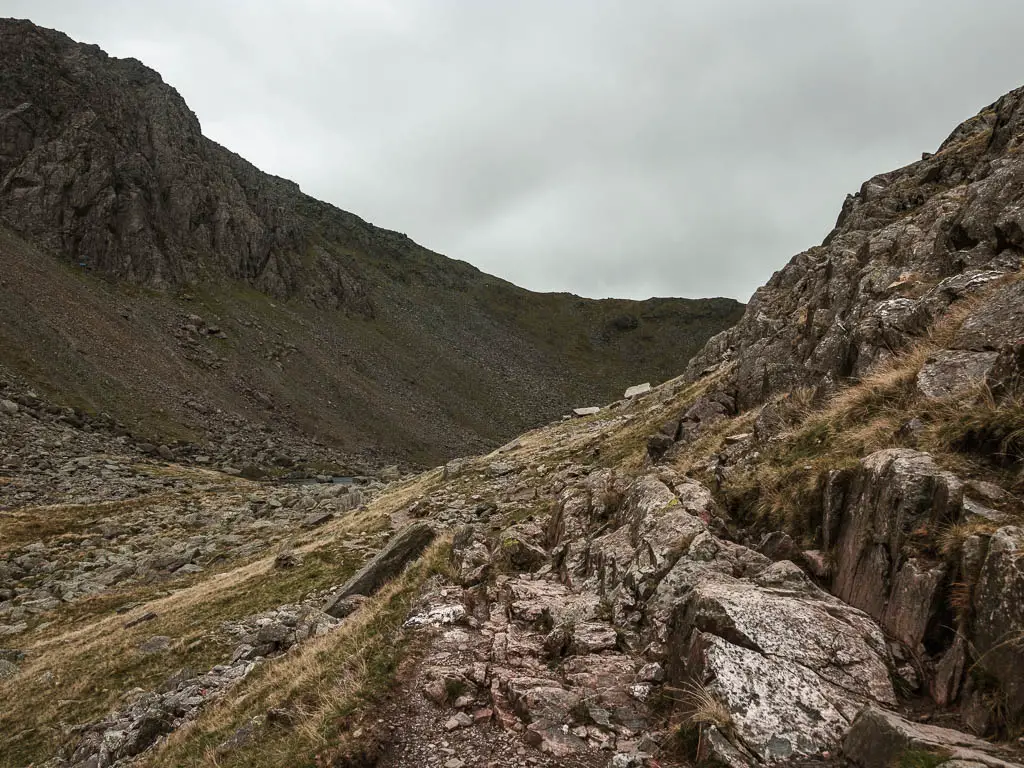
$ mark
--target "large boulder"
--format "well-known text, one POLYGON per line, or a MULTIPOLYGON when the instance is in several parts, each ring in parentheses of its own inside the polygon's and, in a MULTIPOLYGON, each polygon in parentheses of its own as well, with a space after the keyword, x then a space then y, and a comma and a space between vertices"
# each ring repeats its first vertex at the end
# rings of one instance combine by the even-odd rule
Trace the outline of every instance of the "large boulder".
POLYGON ((679 610, 669 644, 669 679, 684 686, 688 683, 706 687, 729 710, 732 728, 740 742, 764 761, 770 761, 816 755, 836 744, 866 700, 894 706, 896 701, 889 674, 891 662, 883 633, 866 614, 845 604, 812 584, 798 567, 787 561, 769 566, 752 579, 736 579, 718 573, 695 585, 679 610))
POLYGON ((373 594, 386 582, 399 574, 406 564, 419 555, 434 538, 435 532, 427 523, 417 522, 406 527, 392 538, 387 545, 343 585, 340 589, 330 596, 324 606, 324 613, 339 618, 345 615, 346 599, 357 594, 367 596, 373 594))

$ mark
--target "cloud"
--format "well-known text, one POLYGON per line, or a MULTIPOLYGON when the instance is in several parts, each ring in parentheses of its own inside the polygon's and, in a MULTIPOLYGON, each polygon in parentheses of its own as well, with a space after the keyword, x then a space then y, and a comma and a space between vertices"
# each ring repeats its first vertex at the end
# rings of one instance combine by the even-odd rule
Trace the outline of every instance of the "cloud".
POLYGON ((745 299, 793 254, 818 242, 831 228, 845 195, 875 174, 910 162, 939 144, 956 124, 1020 83, 1024 51, 1015 38, 1024 21, 1024 6, 1015 0, 885 0, 838 5, 817 0, 707 0, 688 2, 390 0, 306 0, 284 4, 268 0, 80 3, 75 0, 7 0, 4 12, 53 27, 119 56, 135 56, 156 69, 188 100, 208 135, 270 172, 296 180, 307 192, 533 290, 564 290, 590 296, 725 295, 745 299))

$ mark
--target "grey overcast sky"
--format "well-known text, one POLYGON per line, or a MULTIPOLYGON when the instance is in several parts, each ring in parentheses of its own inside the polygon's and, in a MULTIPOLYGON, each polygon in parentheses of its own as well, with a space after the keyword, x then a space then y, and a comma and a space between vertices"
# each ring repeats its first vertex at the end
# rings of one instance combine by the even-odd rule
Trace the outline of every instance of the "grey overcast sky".
POLYGON ((729 296, 744 300, 793 254, 820 241, 834 223, 845 195, 873 175, 902 165, 935 148, 956 125, 1024 81, 1024 3, 1019 0, 672 0, 288 0, 129 0, 0 0, 0 14, 26 18, 152 66, 186 98, 208 135, 267 171, 296 180, 303 190, 440 252, 537 291, 569 291, 590 297, 729 296))

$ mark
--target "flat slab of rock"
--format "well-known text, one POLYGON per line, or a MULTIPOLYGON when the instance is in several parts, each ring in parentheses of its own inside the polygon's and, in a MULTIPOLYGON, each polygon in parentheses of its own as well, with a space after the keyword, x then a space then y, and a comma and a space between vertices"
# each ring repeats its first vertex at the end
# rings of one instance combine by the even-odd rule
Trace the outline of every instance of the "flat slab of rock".
POLYGON ((319 526, 329 521, 333 518, 333 513, 329 510, 319 510, 312 513, 305 518, 302 523, 303 527, 311 528, 319 526))
POLYGON ((989 351, 944 350, 928 358, 918 374, 916 381, 917 389, 928 398, 941 398, 965 392, 984 382, 995 363, 999 352, 989 351))
POLYGON ((573 414, 578 417, 583 417, 592 415, 596 414, 600 411, 600 407, 593 406, 591 407, 587 407, 577 408, 573 409, 573 414))
POLYGON ((1001 757, 994 745, 962 732, 930 725, 909 722, 895 713, 868 705, 859 714, 844 738, 843 751, 846 758, 862 768, 889 768, 898 764, 910 754, 923 752, 939 756, 939 765, 955 766, 967 763, 995 768, 1022 768, 1017 764, 1001 757))
POLYGON ((394 536, 383 549, 364 566, 339 590, 328 599, 324 607, 324 612, 335 617, 340 617, 339 613, 345 604, 345 599, 356 594, 369 596, 376 592, 383 584, 400 573, 406 564, 416 557, 428 546, 435 536, 434 530, 427 523, 419 522, 408 526, 394 536))
POLYGON ((650 392, 652 388, 650 382, 628 387, 624 394, 624 398, 631 399, 650 392))

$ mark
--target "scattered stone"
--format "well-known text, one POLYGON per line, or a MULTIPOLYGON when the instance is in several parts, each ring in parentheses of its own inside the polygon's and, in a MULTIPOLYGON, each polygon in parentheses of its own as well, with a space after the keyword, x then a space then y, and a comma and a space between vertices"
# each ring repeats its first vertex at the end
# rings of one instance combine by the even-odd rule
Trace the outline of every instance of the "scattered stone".
POLYGON ((360 594, 353 594, 338 600, 332 604, 332 610, 326 612, 330 615, 336 618, 344 618, 350 615, 359 609, 369 598, 360 594))
POLYGON ((464 712, 459 711, 444 723, 445 730, 450 731, 471 726, 474 722, 472 717, 464 712))
POLYGON ((172 638, 165 636, 154 636, 140 644, 139 649, 142 653, 150 654, 166 652, 171 647, 172 638))
POLYGON ((284 550, 276 555, 274 561, 274 569, 292 569, 297 567, 302 564, 302 559, 300 555, 291 550, 284 550))
POLYGON ((308 515, 302 522, 303 527, 310 528, 319 526, 327 522, 333 518, 333 513, 329 510, 321 510, 308 515))
POLYGON ((0 680, 12 678, 17 674, 19 667, 11 661, 4 659, 0 659, 0 680))
POLYGON ((124 626, 127 629, 152 620, 157 619, 158 614, 152 611, 148 611, 133 619, 125 623, 124 626))

